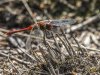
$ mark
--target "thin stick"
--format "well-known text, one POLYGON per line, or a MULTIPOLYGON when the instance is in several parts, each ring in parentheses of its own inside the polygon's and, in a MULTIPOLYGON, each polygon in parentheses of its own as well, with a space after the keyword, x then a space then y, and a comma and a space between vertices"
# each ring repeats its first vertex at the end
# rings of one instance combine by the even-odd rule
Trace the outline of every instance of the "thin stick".
POLYGON ((89 18, 89 19, 81 23, 77 24, 76 25, 71 27, 71 29, 66 29, 68 30, 65 32, 70 33, 70 30, 72 31, 72 32, 81 28, 86 25, 92 25, 89 23, 92 23, 98 20, 100 20, 100 14, 98 14, 94 16, 89 18))
POLYGON ((28 12, 32 18, 33 22, 37 23, 37 21, 33 16, 33 14, 29 6, 26 1, 27 0, 22 0, 23 3, 28 12))
POLYGON ((12 56, 10 56, 4 53, 0 52, 0 56, 7 57, 9 56, 9 58, 14 60, 21 64, 28 65, 31 63, 29 62, 27 62, 19 59, 12 56))

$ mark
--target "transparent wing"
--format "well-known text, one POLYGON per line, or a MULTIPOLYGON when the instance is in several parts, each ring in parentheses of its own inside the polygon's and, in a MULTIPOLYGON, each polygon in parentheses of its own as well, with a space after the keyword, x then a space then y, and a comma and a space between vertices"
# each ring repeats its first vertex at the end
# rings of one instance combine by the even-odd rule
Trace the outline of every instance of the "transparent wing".
POLYGON ((59 20, 45 20, 46 23, 49 24, 56 26, 69 25, 67 24, 71 25, 75 23, 76 21, 73 19, 61 19, 59 20))

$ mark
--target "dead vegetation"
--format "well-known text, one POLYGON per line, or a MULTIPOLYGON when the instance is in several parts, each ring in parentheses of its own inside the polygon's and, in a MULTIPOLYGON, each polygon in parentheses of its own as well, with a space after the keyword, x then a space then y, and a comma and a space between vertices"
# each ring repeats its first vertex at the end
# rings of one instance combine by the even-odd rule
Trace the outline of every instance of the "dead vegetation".
POLYGON ((3 75, 100 75, 100 5, 100 1, 98 0, 82 0, 84 1, 78 0, 1 0, 0 3, 0 74, 3 75), (38 28, 29 32, 30 31, 21 32, 13 34, 9 36, 5 34, 7 32, 12 29, 19 29, 28 26, 41 20, 57 19, 61 19, 64 18, 72 18, 76 20, 77 22, 73 25, 67 25, 66 30, 64 30, 60 27, 56 29, 52 30, 48 30, 44 29, 43 31, 39 29, 38 28))

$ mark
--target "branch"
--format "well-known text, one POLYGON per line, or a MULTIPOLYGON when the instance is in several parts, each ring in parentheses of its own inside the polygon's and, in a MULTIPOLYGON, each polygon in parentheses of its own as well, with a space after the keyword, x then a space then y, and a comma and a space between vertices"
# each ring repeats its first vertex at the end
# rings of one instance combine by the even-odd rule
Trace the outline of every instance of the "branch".
POLYGON ((98 20, 100 20, 100 14, 99 14, 95 16, 94 16, 83 22, 72 27, 70 28, 72 29, 67 29, 67 31, 65 32, 70 33, 71 30, 72 32, 81 28, 86 25, 90 25, 89 24, 94 22, 98 20))
POLYGON ((5 57, 9 57, 9 58, 14 60, 18 62, 19 63, 26 65, 29 65, 30 63, 31 62, 27 62, 19 59, 12 56, 6 55, 8 54, 2 53, 0 51, 0 58, 1 56, 5 57))

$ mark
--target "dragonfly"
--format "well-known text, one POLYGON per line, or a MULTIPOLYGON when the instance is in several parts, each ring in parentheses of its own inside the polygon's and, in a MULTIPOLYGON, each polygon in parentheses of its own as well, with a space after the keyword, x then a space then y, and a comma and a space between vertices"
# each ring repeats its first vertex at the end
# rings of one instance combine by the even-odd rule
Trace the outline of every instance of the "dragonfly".
POLYGON ((71 25, 75 23, 76 21, 73 19, 59 19, 57 20, 48 20, 40 21, 34 24, 30 25, 27 27, 21 29, 10 31, 5 34, 10 35, 11 35, 11 34, 24 31, 31 30, 37 26, 37 25, 41 28, 45 28, 51 30, 53 26, 54 27, 60 27, 68 25, 71 25))

